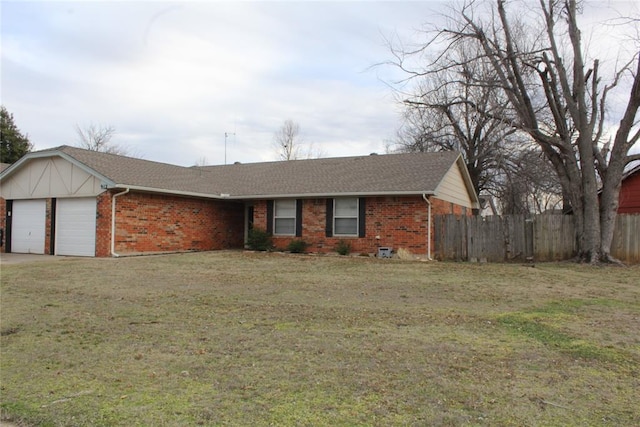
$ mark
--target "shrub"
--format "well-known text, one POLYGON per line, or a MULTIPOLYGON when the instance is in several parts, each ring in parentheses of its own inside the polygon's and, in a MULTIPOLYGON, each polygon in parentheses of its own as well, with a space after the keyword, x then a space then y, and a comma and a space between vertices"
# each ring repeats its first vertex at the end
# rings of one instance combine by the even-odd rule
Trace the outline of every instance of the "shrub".
POLYGON ((287 245, 287 250, 292 253, 304 253, 309 245, 308 243, 302 240, 293 240, 287 245))
POLYGON ((272 249, 273 245, 272 242, 271 235, 265 231, 257 228, 252 228, 248 234, 247 245, 249 249, 259 251, 266 251, 272 249))
POLYGON ((341 240, 337 243, 336 248, 336 250, 338 254, 343 255, 348 255, 351 251, 351 245, 347 242, 343 240, 341 240))

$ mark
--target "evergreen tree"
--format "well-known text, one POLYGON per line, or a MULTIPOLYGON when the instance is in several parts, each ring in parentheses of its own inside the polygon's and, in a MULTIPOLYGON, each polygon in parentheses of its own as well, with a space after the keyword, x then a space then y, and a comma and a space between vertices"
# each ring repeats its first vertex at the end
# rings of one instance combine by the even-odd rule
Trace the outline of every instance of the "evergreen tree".
POLYGON ((4 106, 0 106, 0 161, 3 163, 8 163, 10 164, 15 162, 32 149, 32 145, 27 136, 22 134, 15 124, 13 116, 4 106))

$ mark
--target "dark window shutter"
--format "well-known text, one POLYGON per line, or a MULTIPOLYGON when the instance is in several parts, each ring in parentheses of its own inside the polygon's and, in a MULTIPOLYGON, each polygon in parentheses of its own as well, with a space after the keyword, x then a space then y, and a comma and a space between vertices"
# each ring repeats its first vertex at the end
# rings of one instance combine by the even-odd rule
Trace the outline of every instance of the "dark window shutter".
POLYGON ((302 235, 302 223, 303 203, 303 199, 297 199, 296 202, 296 223, 295 227, 296 233, 296 237, 301 237, 302 235))
POLYGON ((266 220, 267 224, 266 225, 266 232, 270 234, 273 234, 273 229, 274 207, 274 201, 272 200, 267 200, 267 205, 266 220))
POLYGON ((330 198, 326 200, 326 237, 332 237, 333 235, 333 210, 334 200, 330 198))
POLYGON ((365 226, 366 220, 366 198, 359 198, 359 204, 358 202, 359 207, 358 218, 359 223, 358 224, 358 237, 366 237, 366 230, 365 226))
POLYGON ((56 210, 57 201, 56 197, 51 199, 50 226, 50 241, 49 254, 56 255, 55 253, 56 225, 56 216, 57 208, 56 210))

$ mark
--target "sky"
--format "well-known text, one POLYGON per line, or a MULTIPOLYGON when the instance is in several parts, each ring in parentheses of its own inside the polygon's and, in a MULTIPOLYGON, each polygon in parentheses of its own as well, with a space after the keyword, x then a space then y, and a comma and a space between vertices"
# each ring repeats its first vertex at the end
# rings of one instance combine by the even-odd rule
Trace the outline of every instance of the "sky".
POLYGON ((254 1, 184 1, 180 2, 128 1, 1 1, 1 49, 0 98, 22 132, 27 134, 37 150, 63 145, 79 145, 75 126, 113 126, 116 131, 112 141, 130 154, 144 159, 189 166, 199 163, 216 164, 278 160, 272 139, 285 120, 292 120, 300 125, 300 140, 325 157, 383 153, 399 127, 401 108, 388 83, 403 77, 394 67, 373 65, 392 59, 386 40, 415 40, 426 26, 440 22, 448 4, 442 1, 254 1))
POLYGON ((28 135, 36 150, 79 143, 75 126, 85 127, 91 124, 115 127, 114 143, 145 159, 189 166, 204 159, 207 164, 221 164, 226 163, 276 160, 278 155, 273 145, 274 134, 288 118, 299 124, 301 141, 327 157, 358 155, 384 151, 386 142, 393 138, 399 123, 400 107, 387 83, 397 73, 390 67, 371 67, 390 58, 385 40, 396 35, 411 36, 443 3, 434 2, 217 2, 173 2, 121 1, 103 2, 1 2, 2 35, 1 103, 13 114, 17 126, 28 135))

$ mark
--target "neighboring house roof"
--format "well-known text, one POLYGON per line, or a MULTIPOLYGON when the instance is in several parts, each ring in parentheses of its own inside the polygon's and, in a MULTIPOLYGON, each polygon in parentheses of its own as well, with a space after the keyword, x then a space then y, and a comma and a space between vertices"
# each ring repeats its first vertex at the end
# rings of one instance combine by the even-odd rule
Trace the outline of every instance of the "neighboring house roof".
POLYGON ((461 156, 456 152, 395 154, 332 158, 196 167, 185 167, 65 146, 29 153, 1 174, 2 179, 8 177, 23 164, 35 158, 59 156, 64 158, 103 180, 107 188, 125 188, 217 198, 240 199, 290 197, 314 197, 342 195, 387 195, 436 194, 450 170, 457 164, 472 202, 476 205, 478 200, 461 156))
POLYGON ((640 172, 640 163, 634 167, 630 169, 623 174, 622 181, 623 181, 632 176, 635 174, 640 172))
POLYGON ((10 166, 11 166, 11 164, 5 163, 0 163, 0 172, 4 171, 6 169, 10 166))

